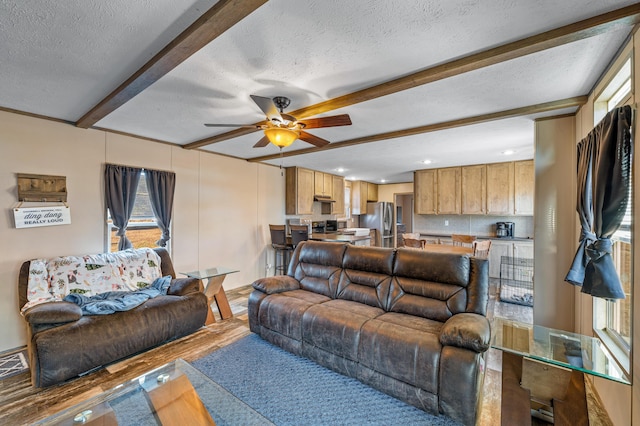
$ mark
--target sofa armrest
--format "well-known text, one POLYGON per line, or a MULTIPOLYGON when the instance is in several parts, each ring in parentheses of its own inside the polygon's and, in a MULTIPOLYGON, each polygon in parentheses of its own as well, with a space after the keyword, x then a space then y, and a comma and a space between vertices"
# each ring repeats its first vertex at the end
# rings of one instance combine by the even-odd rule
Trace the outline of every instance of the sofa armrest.
POLYGON ((186 278, 180 278, 172 279, 167 294, 181 296, 196 292, 201 291, 201 280, 196 278, 188 277, 186 278))
POLYGON ((281 276, 267 277, 256 280, 253 284, 253 288, 266 294, 272 294, 299 289, 300 285, 299 281, 292 277, 287 275, 279 275, 281 276))
POLYGON ((26 310, 24 317, 27 322, 31 324, 59 324, 77 321, 83 316, 82 311, 80 307, 74 303, 61 301, 54 302, 47 302, 36 305, 26 310))
POLYGON ((490 347, 491 332, 489 320, 484 316, 478 314, 468 313, 461 313, 453 316, 446 321, 440 333, 440 343, 444 346, 454 346, 472 350, 478 353, 484 352, 490 347))

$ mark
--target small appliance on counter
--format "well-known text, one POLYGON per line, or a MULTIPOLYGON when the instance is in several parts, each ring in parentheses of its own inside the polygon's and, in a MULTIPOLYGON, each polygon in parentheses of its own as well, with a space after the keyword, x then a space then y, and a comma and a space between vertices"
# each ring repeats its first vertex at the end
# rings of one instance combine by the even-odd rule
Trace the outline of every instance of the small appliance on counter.
POLYGON ((338 230, 338 221, 336 220, 326 220, 325 231, 327 233, 336 233, 338 230))
POLYGON ((497 222, 496 225, 496 236, 499 238, 513 238, 514 236, 514 222, 497 222))
POLYGON ((312 234, 325 233, 326 229, 326 222, 324 221, 312 221, 311 224, 311 232, 312 234))

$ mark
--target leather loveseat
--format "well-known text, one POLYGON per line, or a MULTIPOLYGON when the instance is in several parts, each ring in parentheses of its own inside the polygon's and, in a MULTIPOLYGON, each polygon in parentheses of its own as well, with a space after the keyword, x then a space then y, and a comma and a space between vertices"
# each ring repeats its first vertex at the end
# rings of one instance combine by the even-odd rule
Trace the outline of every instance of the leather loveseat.
POLYGON ((484 354, 490 343, 490 325, 486 315, 489 288, 488 261, 472 257, 407 249, 392 249, 356 246, 338 243, 308 241, 298 245, 293 254, 287 275, 262 278, 254 282, 248 305, 250 329, 266 340, 291 352, 308 358, 335 371, 352 377, 423 410, 448 416, 468 426, 476 423, 479 395, 484 375, 484 354))
MULTIPOLYGON (((204 325, 207 314, 207 297, 200 291, 201 281, 193 278, 175 279, 175 273, 168 251, 159 247, 155 251, 160 257, 161 276, 171 275, 172 279, 167 294, 155 297, 130 310, 106 315, 83 315, 79 305, 64 301, 45 302, 28 308, 23 313, 28 325, 28 349, 32 382, 34 386, 41 387, 49 386, 169 341, 192 333, 204 325)), ((21 308, 27 303, 30 260, 22 264, 19 276, 19 304, 21 308)))

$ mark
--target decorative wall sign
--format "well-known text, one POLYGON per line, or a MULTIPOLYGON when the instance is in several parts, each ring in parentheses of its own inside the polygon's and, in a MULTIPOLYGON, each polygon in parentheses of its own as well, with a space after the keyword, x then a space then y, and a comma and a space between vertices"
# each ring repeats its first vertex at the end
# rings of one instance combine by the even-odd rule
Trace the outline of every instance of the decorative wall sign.
POLYGON ((37 207, 15 208, 13 209, 16 228, 24 228, 48 226, 71 224, 70 209, 68 206, 54 206, 52 207, 37 207))
POLYGON ((18 200, 21 202, 67 202, 66 176, 42 175, 17 173, 18 187, 18 200))

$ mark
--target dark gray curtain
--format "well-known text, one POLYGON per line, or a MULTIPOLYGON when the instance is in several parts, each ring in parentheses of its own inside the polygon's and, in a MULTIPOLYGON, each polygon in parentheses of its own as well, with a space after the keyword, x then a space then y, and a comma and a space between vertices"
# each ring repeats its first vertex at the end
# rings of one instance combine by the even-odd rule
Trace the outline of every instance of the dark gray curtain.
POLYGON ((162 232, 162 238, 155 243, 159 246, 164 247, 170 238, 170 226, 175 188, 175 173, 165 171, 145 170, 147 187, 151 204, 158 226, 162 232))
POLYGON ((142 170, 138 168, 107 164, 105 170, 105 195, 107 207, 110 213, 114 226, 118 228, 116 235, 120 237, 118 245, 118 250, 125 250, 133 247, 131 243, 126 236, 126 230, 133 208, 140 176, 142 170))
POLYGON ((625 298, 621 283, 613 262, 611 237, 619 227, 625 213, 629 199, 629 190, 631 183, 631 170, 633 145, 631 137, 632 110, 628 105, 611 111, 578 145, 578 198, 577 209, 581 222, 580 244, 572 265, 565 279, 569 283, 583 287, 581 292, 608 299, 621 299, 625 298))

